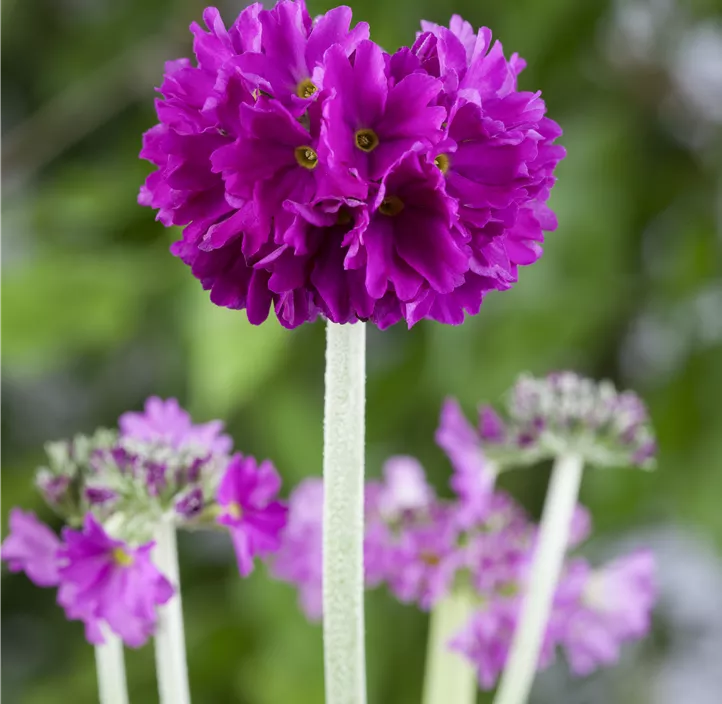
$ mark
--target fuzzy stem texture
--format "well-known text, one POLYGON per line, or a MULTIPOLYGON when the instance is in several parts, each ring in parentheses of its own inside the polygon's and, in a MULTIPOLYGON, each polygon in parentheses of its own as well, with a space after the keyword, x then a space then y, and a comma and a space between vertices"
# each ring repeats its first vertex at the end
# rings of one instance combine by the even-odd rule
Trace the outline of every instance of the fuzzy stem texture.
POLYGON ((363 544, 364 528, 365 341, 365 325, 361 323, 340 325, 329 322, 327 328, 326 366, 325 379, 323 551, 323 621, 326 704, 366 704, 365 660, 363 544))
POLYGON ((106 629, 103 635, 106 643, 95 646, 95 652, 99 697, 100 704, 128 704, 128 699, 124 658, 123 644, 120 638, 106 629))
POLYGON ((178 560, 175 524, 170 520, 164 520, 160 524, 156 534, 155 560, 158 568, 174 586, 175 593, 169 602, 159 607, 159 618, 155 641, 156 665, 160 699, 160 704, 190 704, 190 695, 188 679, 178 560))
POLYGON ((583 466, 582 458, 572 453, 558 457, 553 469, 539 529, 538 540, 519 622, 517 626, 507 664, 503 674, 494 704, 525 704, 529 696, 539 660, 545 632, 569 539, 569 533, 581 481, 583 466))
POLYGON ((473 593, 467 589, 457 589, 437 604, 431 611, 423 696, 423 704, 473 704, 476 700, 477 686, 476 673, 472 665, 459 653, 449 650, 449 642, 469 620, 474 610, 473 593))

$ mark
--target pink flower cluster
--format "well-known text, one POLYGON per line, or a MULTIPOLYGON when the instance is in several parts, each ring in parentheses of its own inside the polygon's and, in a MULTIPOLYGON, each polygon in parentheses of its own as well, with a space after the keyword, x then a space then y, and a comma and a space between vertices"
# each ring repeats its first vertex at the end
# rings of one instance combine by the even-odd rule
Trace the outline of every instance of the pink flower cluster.
POLYGON ((121 439, 128 444, 91 449, 84 460, 77 450, 92 441, 61 446, 69 462, 56 464, 57 476, 44 469, 40 487, 49 504, 68 520, 83 525, 79 530, 65 525, 60 538, 32 513, 13 508, 10 517, 10 533, 3 543, 1 556, 13 572, 23 571, 39 587, 57 587, 58 601, 69 619, 83 621, 88 642, 104 643, 104 632, 113 631, 130 647, 140 646, 156 631, 157 607, 172 598, 174 587, 153 564, 154 541, 147 538, 156 531, 158 508, 180 527, 191 521, 202 527, 204 517, 229 529, 242 577, 252 572, 255 556, 266 556, 280 547, 280 534, 286 522, 287 507, 277 499, 281 479, 272 464, 238 454, 228 457, 232 442, 229 436, 221 435, 222 422, 193 425, 188 413, 174 400, 148 399, 144 413, 126 413, 120 418, 121 439), (188 447, 200 452, 204 462, 184 466, 188 447), (71 489, 87 498, 72 506, 66 495, 71 489), (167 487, 180 493, 164 502, 167 487), (161 462, 147 457, 150 451, 165 459, 161 462), (155 506, 150 518, 144 514, 148 505, 155 506), (123 521, 112 520, 121 507, 123 521), (202 473, 209 466, 217 476, 202 473), (105 526, 115 525, 112 535, 105 526), (214 462, 205 462, 206 453, 214 462))
MULTIPOLYGON (((437 438, 459 470, 453 475, 452 486, 458 495, 452 500, 439 499, 426 480, 422 466, 412 457, 393 457, 384 466, 384 480, 367 483, 366 494, 365 575, 368 588, 385 584, 397 600, 429 610, 455 590, 464 590, 478 597, 479 608, 448 645, 475 664, 481 688, 492 689, 505 664, 524 594, 536 539, 537 527, 507 493, 494 490, 490 467, 477 447, 475 456, 463 441, 466 426, 458 424, 458 407, 446 404, 437 438)), ((651 611, 656 599, 654 558, 642 549, 596 569, 580 556, 568 556, 545 637, 541 668, 551 663, 558 648, 564 652, 574 673, 582 676, 601 666, 615 662, 624 643, 642 638, 649 630, 651 611)), ((321 526, 322 480, 308 479, 291 494, 289 520, 279 552, 272 559, 272 572, 277 578, 297 585, 303 610, 311 620, 321 618, 321 526)), ((578 505, 571 528, 570 553, 587 538, 592 528, 588 511, 578 505)))

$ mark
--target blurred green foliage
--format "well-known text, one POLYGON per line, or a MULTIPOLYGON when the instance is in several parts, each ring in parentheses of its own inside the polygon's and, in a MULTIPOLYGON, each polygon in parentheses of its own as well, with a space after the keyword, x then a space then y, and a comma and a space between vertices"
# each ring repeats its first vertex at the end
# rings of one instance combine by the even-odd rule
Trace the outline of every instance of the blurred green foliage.
MULTIPOLYGON (((564 127, 567 152, 552 201, 561 227, 549 236, 542 261, 525 271, 514 291, 489 297, 480 316, 455 329, 424 322, 412 330, 368 331, 368 470, 373 476, 392 452, 419 455, 439 490, 446 491, 449 468, 432 438, 442 397, 456 394, 470 412, 480 400, 497 400, 519 372, 571 368, 636 388, 648 399, 661 442, 659 473, 588 472, 582 492, 601 535, 616 535, 645 525, 684 524, 722 547, 722 403, 722 247, 720 118, 679 75, 682 39, 720 19, 720 7, 711 0, 675 4, 637 1, 636 25, 625 2, 558 0, 457 1, 357 0, 355 18, 370 21, 374 38, 390 50, 412 41, 420 18, 444 22, 453 11, 492 28, 509 53, 516 50, 530 62, 520 82, 524 89, 543 89, 550 113, 564 127), (647 25, 639 25, 639 8, 647 8, 647 25)), ((196 0, 6 0, 3 6, 4 251, 2 524, 12 505, 22 504, 53 520, 32 490, 32 474, 45 440, 113 423, 122 411, 140 406, 147 394, 176 395, 201 420, 222 416, 242 451, 275 460, 289 490, 304 476, 321 473, 323 324, 288 332, 271 322, 253 329, 241 313, 214 309, 185 268, 166 251, 176 232, 167 232, 134 199, 148 168, 136 159, 142 131, 153 125, 152 86, 160 82, 163 60, 190 53, 187 25, 200 17, 203 4, 196 0)), ((323 700, 320 628, 305 623, 289 586, 269 581, 261 568, 247 581, 237 579, 229 542, 195 534, 180 541, 190 670, 195 704, 317 704, 323 700)), ((79 624, 65 622, 51 591, 32 588, 24 577, 2 573, 3 696, 8 704, 84 704, 96 701, 92 650, 84 642, 79 624)), ((426 617, 379 592, 368 597, 369 691, 370 704, 412 704, 420 699, 426 617)), ((156 702, 152 652, 150 646, 127 655, 132 702, 156 702)), ((542 468, 509 477, 504 484, 534 512, 539 510, 547 474, 542 468)), ((228 1, 220 7, 229 22, 242 7, 228 1)), ((329 5, 311 1, 312 13, 329 5)))

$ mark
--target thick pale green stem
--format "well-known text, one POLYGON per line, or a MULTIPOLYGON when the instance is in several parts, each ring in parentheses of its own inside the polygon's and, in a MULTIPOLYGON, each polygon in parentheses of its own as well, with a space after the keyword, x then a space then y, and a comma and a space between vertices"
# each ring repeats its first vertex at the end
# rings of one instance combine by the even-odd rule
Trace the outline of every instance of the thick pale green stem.
POLYGON ((495 704, 525 704, 529 696, 539 660, 545 631, 567 548, 571 523, 577 500, 583 467, 583 459, 576 455, 562 455, 555 463, 546 498, 534 557, 526 594, 507 663, 495 700, 495 704))
POLYGON ((326 368, 325 379, 323 554, 323 620, 326 704, 366 704, 365 662, 363 545, 364 525, 365 342, 365 324, 341 325, 328 322, 327 329, 326 368))
POLYGON ((105 644, 95 646, 95 653, 99 695, 99 704, 128 704, 128 699, 124 659, 123 646, 121 639, 106 628, 103 633, 105 644))
POLYGON ((453 636, 457 634, 469 620, 474 610, 473 595, 469 589, 458 589, 437 604, 431 612, 424 685, 423 704, 472 704, 476 701, 477 681, 475 669, 461 654, 449 650, 448 645, 453 636))
POLYGON ((171 600, 159 608, 159 618, 155 641, 156 666, 160 699, 160 704, 190 704, 190 695, 188 679, 178 561, 175 526, 171 520, 164 520, 159 526, 156 535, 155 560, 158 568, 171 583, 176 591, 171 600))

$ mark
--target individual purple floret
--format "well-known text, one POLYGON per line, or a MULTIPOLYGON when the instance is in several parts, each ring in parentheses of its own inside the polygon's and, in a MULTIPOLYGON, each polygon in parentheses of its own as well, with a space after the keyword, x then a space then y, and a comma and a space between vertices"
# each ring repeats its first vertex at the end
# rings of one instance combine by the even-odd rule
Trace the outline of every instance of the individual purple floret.
POLYGON ((155 397, 149 397, 145 404, 144 412, 126 412, 119 418, 119 426, 122 436, 144 441, 161 443, 178 450, 191 446, 217 454, 225 454, 231 451, 232 443, 231 437, 222 434, 224 424, 218 420, 199 425, 194 425, 189 413, 180 407, 177 400, 172 398, 165 400, 155 397))
POLYGON ((351 28, 351 9, 340 6, 312 20, 303 2, 282 0, 269 10, 251 4, 226 28, 216 8, 203 11, 207 31, 193 23, 195 63, 187 59, 168 62, 156 107, 159 123, 144 135, 141 157, 157 166, 141 189, 138 202, 156 209, 163 225, 184 227, 182 239, 171 247, 219 306, 246 310, 250 323, 261 324, 273 308, 282 325, 293 328, 322 314, 337 324, 369 319, 382 329, 404 318, 410 326, 425 317, 455 325, 477 312, 488 291, 509 289, 518 278, 518 267, 539 259, 544 232, 556 229, 556 217, 546 205, 564 149, 554 143, 562 131, 548 117, 539 93, 518 91, 517 78, 525 64, 515 53, 508 61, 486 27, 476 32, 456 15, 447 28, 425 22, 413 46, 389 55, 370 40, 366 23, 351 28))
POLYGON ((282 482, 271 461, 264 461, 259 466, 254 458, 235 454, 231 460, 221 481, 217 494, 220 511, 217 522, 229 528, 234 546, 241 576, 247 576, 253 569, 253 558, 258 555, 267 555, 278 550, 281 544, 280 535, 286 523, 288 508, 276 499, 282 482))
POLYGON ((59 600, 70 617, 85 621, 87 634, 91 643, 103 642, 99 626, 103 622, 131 647, 140 647, 153 634, 157 620, 156 608, 170 599, 173 594, 173 587, 151 562, 152 542, 133 548, 124 542, 111 538, 92 515, 87 514, 81 532, 67 527, 63 531, 64 546, 59 553, 65 564, 59 570, 61 582, 59 600))
POLYGON ((61 542, 53 531, 45 524, 38 520, 33 512, 25 512, 17 508, 10 510, 10 533, 2 543, 1 558, 8 563, 11 572, 23 571, 33 583, 42 587, 56 586, 59 581, 59 553, 61 542))

